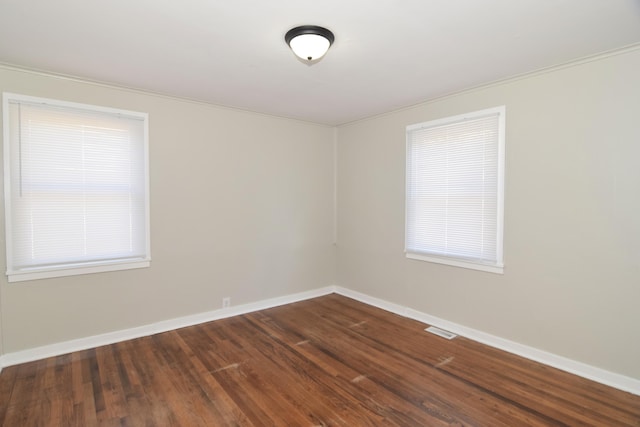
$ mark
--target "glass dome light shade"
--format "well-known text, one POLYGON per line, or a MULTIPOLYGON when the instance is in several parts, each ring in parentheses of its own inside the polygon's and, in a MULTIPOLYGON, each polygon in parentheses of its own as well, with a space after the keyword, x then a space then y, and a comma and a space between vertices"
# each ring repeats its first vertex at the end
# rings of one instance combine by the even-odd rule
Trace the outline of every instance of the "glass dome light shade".
POLYGON ((328 50, 330 46, 330 41, 321 35, 311 34, 304 34, 293 38, 289 44, 294 53, 303 60, 316 60, 322 57, 328 50))

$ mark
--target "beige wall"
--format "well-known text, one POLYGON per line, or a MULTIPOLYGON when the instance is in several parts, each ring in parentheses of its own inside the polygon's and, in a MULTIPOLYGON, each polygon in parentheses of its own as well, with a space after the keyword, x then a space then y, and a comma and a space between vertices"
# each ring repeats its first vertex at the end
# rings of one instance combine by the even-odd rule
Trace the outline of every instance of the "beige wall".
POLYGON ((397 303, 456 323, 640 380, 640 52, 636 50, 472 91, 338 128, 338 285, 397 303), (405 127, 410 124, 506 104, 507 132, 506 138, 505 273, 500 275, 405 259, 403 252, 404 229, 405 127))
MULTIPOLYGON (((5 353, 115 331, 220 308, 222 297, 230 296, 234 305, 256 301, 332 285, 335 277, 334 218, 334 129, 317 125, 84 83, 0 67, 0 90, 146 112, 150 115, 150 162, 152 267, 144 269, 7 284, 5 274, 0 275, 2 335, 5 353)), ((0 262, 5 270, 3 225, 0 262)))
MULTIPOLYGON (((338 238, 337 269, 333 243, 334 193, 334 129, 304 123, 0 67, 0 90, 148 112, 150 121, 152 268, 8 284, 4 275, 0 278, 0 354, 138 326, 220 308, 222 296, 230 296, 235 305, 337 284, 504 338, 635 378, 640 378, 640 219, 640 49, 468 92, 338 128, 338 238), (403 252, 404 220, 405 125, 500 105, 507 105, 505 272, 504 276, 405 259, 403 252)), ((1 226, 0 259, 4 260, 4 234, 1 226)))

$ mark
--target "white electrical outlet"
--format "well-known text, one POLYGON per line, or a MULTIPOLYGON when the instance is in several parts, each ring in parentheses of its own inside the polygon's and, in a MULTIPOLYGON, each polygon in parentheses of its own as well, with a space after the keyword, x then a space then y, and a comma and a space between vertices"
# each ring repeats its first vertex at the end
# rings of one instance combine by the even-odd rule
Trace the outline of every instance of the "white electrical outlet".
POLYGON ((231 306, 231 298, 229 297, 223 297, 222 302, 222 306, 223 308, 227 308, 231 306))

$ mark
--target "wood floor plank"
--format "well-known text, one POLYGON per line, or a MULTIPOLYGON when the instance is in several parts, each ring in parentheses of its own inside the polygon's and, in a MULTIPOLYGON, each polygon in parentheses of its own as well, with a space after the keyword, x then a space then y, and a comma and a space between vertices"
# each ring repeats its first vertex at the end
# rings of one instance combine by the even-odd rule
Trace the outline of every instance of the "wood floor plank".
MULTIPOLYGON (((299 386, 295 383, 288 384, 278 383, 281 379, 280 370, 273 359, 253 349, 253 344, 259 344, 259 338, 246 329, 246 324, 235 323, 233 328, 234 336, 234 343, 221 353, 228 356, 224 359, 215 361, 212 367, 212 373, 239 405, 247 409, 252 416, 259 409, 263 415, 254 417, 254 421, 259 423, 261 419, 270 418, 279 425, 286 421, 279 418, 287 413, 297 423, 301 422, 308 423, 307 415, 301 412, 294 406, 289 405, 297 400, 291 396, 291 390, 299 386), (245 333, 249 335, 249 340, 254 342, 247 342, 245 333), (256 401, 255 396, 259 396, 261 398, 256 401)), ((230 340, 226 340, 229 345, 230 340)))
MULTIPOLYGON (((420 425, 426 423, 430 425, 449 425, 452 420, 444 418, 438 414, 429 413, 422 411, 416 411, 411 405, 407 405, 404 401, 373 382, 367 376, 362 374, 363 369, 354 369, 346 364, 335 354, 325 350, 313 360, 325 359, 321 366, 331 365, 335 368, 340 368, 331 386, 335 390, 343 391, 343 398, 348 401, 358 402, 372 412, 382 416, 386 420, 402 418, 402 424, 420 425), (396 408, 403 408, 397 411, 396 408)), ((307 339, 304 347, 313 349, 315 340, 307 339)), ((315 374, 313 378, 322 378, 327 376, 315 374)), ((327 331, 327 334, 332 335, 333 331, 327 331)), ((310 366, 304 371, 311 371, 310 366)), ((380 419, 375 421, 380 424, 380 419)))
POLYGON ((640 426, 640 396, 632 395, 461 337, 450 341, 424 332, 426 325, 332 293, 327 296, 164 333, 6 368, 0 374, 0 426, 308 426, 640 426))
MULTIPOLYGON (((434 365, 445 371, 456 375, 458 379, 475 384, 488 384, 487 392, 497 394, 503 399, 510 399, 514 405, 520 405, 544 414, 548 414, 558 421, 571 423, 582 422, 588 423, 593 416, 600 418, 608 425, 623 423, 633 424, 637 419, 637 411, 631 412, 621 406, 629 403, 624 401, 625 396, 634 399, 632 406, 638 406, 637 397, 627 393, 612 400, 609 388, 573 375, 516 356, 463 338, 459 338, 453 341, 440 340, 446 348, 439 347, 436 352, 443 354, 437 359, 447 363, 438 363, 434 365), (583 391, 589 388, 588 398, 583 398, 583 391), (618 405, 616 412, 609 410, 618 405), (562 407, 561 411, 555 411, 555 407, 562 407), (595 398, 598 392, 603 399, 595 398), (607 419, 608 414, 612 415, 613 419, 607 419)), ((398 338, 397 342, 406 342, 412 332, 410 326, 401 328, 393 327, 394 323, 407 325, 414 321, 397 316, 376 324, 370 323, 359 325, 359 330, 363 335, 374 336, 394 333, 398 338)), ((422 345, 428 341, 415 341, 403 351, 415 359, 433 360, 435 355, 422 345)), ((338 301, 342 312, 349 311, 354 312, 378 310, 363 304, 342 304, 338 301)))
MULTIPOLYGON (((337 341, 325 339, 332 335, 330 330, 325 330, 331 322, 329 318, 323 315, 324 323, 313 319, 305 319, 307 331, 314 341, 320 342, 323 347, 330 350, 334 357, 338 358, 368 374, 368 378, 381 384, 394 394, 401 396, 406 401, 423 407, 433 414, 455 414, 456 418, 450 422, 466 423, 484 416, 484 412, 477 412, 473 405, 443 405, 443 396, 467 396, 468 401, 476 399, 475 388, 463 383, 452 383, 440 373, 432 369, 427 369, 409 358, 404 357, 394 346, 381 345, 373 340, 367 340, 351 327, 346 325, 353 324, 350 320, 341 326, 347 327, 343 332, 354 339, 337 341)), ((503 420, 499 412, 492 420, 494 425, 512 425, 516 417, 512 415, 503 420)), ((487 400, 489 404, 498 405, 502 402, 487 394, 483 396, 477 395, 478 399, 487 400)), ((519 414, 519 418, 525 418, 529 425, 534 425, 531 419, 536 417, 526 414, 519 414)), ((550 425, 550 420, 543 423, 538 420, 538 425, 550 425)), ((405 406, 404 411, 411 410, 405 406)), ((300 318, 294 321, 301 322, 300 318)))
POLYGON ((294 407, 297 399, 307 402, 306 409, 311 422, 322 425, 332 421, 323 419, 327 413, 334 415, 337 420, 346 425, 366 425, 376 422, 380 425, 384 420, 378 416, 365 418, 358 413, 362 402, 357 402, 337 387, 336 381, 327 376, 307 359, 273 335, 269 334, 257 324, 250 322, 246 330, 255 329, 260 333, 243 336, 249 343, 262 336, 276 341, 277 345, 273 346, 257 346, 260 350, 256 357, 270 361, 271 368, 267 367, 265 379, 276 386, 280 390, 288 390, 287 402, 294 407), (285 370, 291 370, 292 378, 287 380, 277 373, 285 370))
POLYGON ((18 370, 18 366, 11 366, 4 369, 0 378, 0 425, 3 425, 6 417, 13 390, 16 380, 18 370))

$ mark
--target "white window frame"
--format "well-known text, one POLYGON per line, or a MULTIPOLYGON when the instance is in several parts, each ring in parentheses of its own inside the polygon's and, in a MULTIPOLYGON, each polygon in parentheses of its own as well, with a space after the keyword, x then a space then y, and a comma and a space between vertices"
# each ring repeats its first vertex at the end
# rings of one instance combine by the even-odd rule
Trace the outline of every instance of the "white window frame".
POLYGON ((441 264, 500 274, 504 273, 504 203, 505 159, 505 122, 506 106, 501 106, 412 125, 406 127, 406 163, 405 222, 405 254, 407 258, 441 264), (413 251, 408 248, 409 234, 409 216, 410 202, 409 198, 410 184, 410 132, 419 129, 430 128, 449 125, 496 114, 498 115, 498 139, 497 180, 497 209, 496 262, 491 262, 442 254, 413 251))
POLYGON ((8 282, 14 282, 113 271, 150 267, 151 258, 150 251, 150 212, 149 193, 148 126, 148 114, 144 113, 112 108, 30 96, 3 92, 3 128, 4 150, 4 184, 5 206, 5 232, 8 282), (12 158, 9 104, 15 103, 44 104, 51 106, 94 112, 136 119, 143 122, 144 199, 145 245, 143 256, 131 258, 119 259, 84 261, 76 263, 69 263, 14 269, 12 221, 12 195, 11 176, 12 158))

